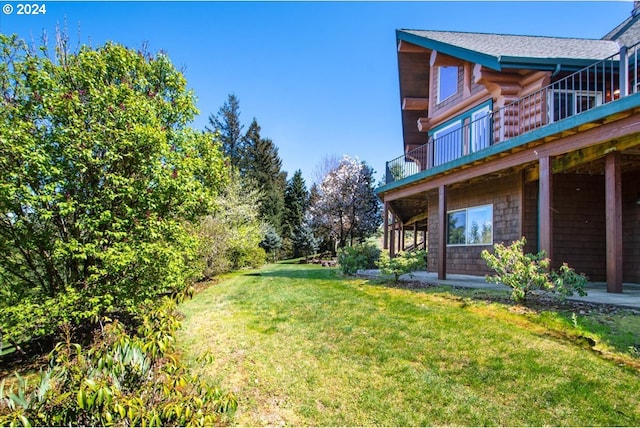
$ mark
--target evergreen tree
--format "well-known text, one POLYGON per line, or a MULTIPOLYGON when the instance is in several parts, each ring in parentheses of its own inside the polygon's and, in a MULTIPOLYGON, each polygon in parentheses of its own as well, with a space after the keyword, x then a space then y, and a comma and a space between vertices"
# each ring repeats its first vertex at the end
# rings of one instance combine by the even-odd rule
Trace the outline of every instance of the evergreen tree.
POLYGON ((254 118, 245 136, 244 156, 240 163, 241 174, 258 184, 262 195, 261 199, 260 214, 262 220, 272 225, 277 232, 281 232, 282 215, 284 208, 284 194, 286 183, 286 172, 281 171, 282 161, 279 156, 277 148, 271 139, 262 138, 260 134, 261 129, 255 118, 254 118))
POLYGON ((274 262, 277 260, 277 253, 282 247, 282 239, 272 226, 266 226, 268 228, 264 237, 260 243, 260 247, 264 249, 267 253, 271 254, 274 262))
POLYGON ((284 197, 284 211, 282 225, 283 235, 286 237, 291 237, 295 228, 304 222, 304 215, 308 204, 309 196, 301 170, 297 170, 287 184, 284 197))
POLYGON ((304 256, 305 258, 317 252, 319 248, 320 240, 314 236, 312 229, 307 222, 303 222, 295 227, 292 234, 293 256, 298 257, 304 256))
POLYGON ((222 146, 223 152, 230 160, 232 165, 238 166, 243 156, 244 139, 242 133, 244 127, 240 122, 240 118, 239 99, 233 94, 229 94, 228 100, 220 109, 216 115, 211 114, 208 119, 210 125, 205 127, 207 131, 219 133, 222 146))

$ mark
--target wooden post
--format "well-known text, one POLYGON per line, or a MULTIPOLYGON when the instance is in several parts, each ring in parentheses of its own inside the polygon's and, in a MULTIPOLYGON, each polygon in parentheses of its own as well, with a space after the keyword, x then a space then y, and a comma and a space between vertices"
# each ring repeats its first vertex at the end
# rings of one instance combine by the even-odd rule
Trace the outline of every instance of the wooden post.
POLYGON ((405 243, 405 229, 404 224, 401 224, 400 227, 400 251, 405 251, 406 248, 405 243))
POLYGON ((384 226, 383 229, 384 233, 383 240, 383 248, 384 250, 388 250, 389 246, 388 239, 389 241, 389 209, 388 202, 384 201, 384 217, 383 222, 384 226))
POLYGON ((395 255, 396 250, 395 243, 395 235, 396 223, 395 216, 392 212, 391 219, 391 229, 390 234, 389 253, 390 257, 394 257, 395 255))
POLYGON ((439 194, 438 217, 438 234, 439 238, 438 249, 438 279, 442 280, 446 279, 446 257, 447 235, 448 226, 447 225, 446 186, 440 185, 438 190, 439 194))
POLYGON ((416 221, 413 226, 413 247, 414 251, 417 250, 417 221, 416 221))
POLYGON ((539 159, 539 251, 544 250, 551 262, 550 266, 553 266, 553 215, 552 208, 553 202, 552 169, 551 160, 549 156, 539 159))
POLYGON ((422 243, 423 243, 424 250, 427 250, 427 240, 428 226, 426 226, 424 231, 423 232, 423 239, 422 243))
POLYGON ((606 240, 607 292, 612 293, 622 293, 623 289, 622 280, 623 265, 622 226, 621 171, 619 152, 615 151, 607 154, 605 158, 605 189, 606 233, 606 240))

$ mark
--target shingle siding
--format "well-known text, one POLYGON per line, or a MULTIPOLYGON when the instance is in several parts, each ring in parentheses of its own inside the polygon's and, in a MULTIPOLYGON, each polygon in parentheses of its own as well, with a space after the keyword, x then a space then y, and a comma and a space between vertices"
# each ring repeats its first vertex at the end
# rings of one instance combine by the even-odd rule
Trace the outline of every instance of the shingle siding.
MULTIPOLYGON (((502 242, 509 243, 521 237, 520 214, 521 174, 515 174, 502 178, 449 190, 447 194, 447 207, 448 211, 490 204, 493 204, 493 234, 494 242, 502 242)), ((485 249, 491 249, 493 245, 476 245, 472 246, 447 246, 447 272, 474 275, 491 274, 480 254, 485 249)), ((428 270, 437 271, 438 237, 438 195, 436 191, 429 195, 429 212, 428 227, 429 233, 428 270)))

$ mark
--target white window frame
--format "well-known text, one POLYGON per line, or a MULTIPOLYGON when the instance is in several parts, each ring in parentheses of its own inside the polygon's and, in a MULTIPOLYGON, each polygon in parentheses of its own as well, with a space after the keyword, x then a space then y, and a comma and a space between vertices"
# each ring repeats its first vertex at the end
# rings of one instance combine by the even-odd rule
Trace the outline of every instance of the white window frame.
POLYGON ((471 133, 469 153, 472 153, 481 150, 490 146, 490 141, 491 131, 490 126, 491 120, 477 121, 483 117, 488 117, 491 113, 491 109, 488 105, 478 110, 472 112, 470 120, 471 120, 471 133), (482 133, 479 131, 484 127, 486 127, 482 133), (485 141, 478 141, 480 137, 485 141), (480 146, 480 142, 483 144, 480 146))
POLYGON ((458 82, 459 66, 439 66, 437 72, 438 70, 437 89, 437 104, 441 103, 450 98, 454 96, 458 93, 458 82), (455 69, 454 82, 454 89, 452 93, 448 94, 442 94, 443 87, 442 82, 443 81, 442 77, 442 73, 443 69, 455 69))
POLYGON ((460 139, 458 143, 461 153, 457 156, 454 159, 456 159, 462 156, 464 149, 462 146, 463 142, 463 127, 462 120, 457 120, 438 130, 432 134, 434 143, 434 166, 435 166, 451 161, 452 159, 445 159, 444 156, 445 156, 438 147, 437 140, 442 136, 455 132, 455 130, 460 130, 455 135, 459 135, 460 139))
POLYGON ((493 204, 487 204, 483 205, 475 206, 462 209, 447 211, 447 246, 455 247, 470 246, 486 246, 493 245, 494 236, 493 232, 494 232, 493 204), (469 243, 469 230, 470 226, 469 219, 469 211, 478 210, 488 208, 486 207, 490 207, 491 211, 491 237, 489 243, 469 243), (449 233, 449 216, 455 213, 459 213, 464 211, 465 215, 465 222, 464 231, 465 243, 459 243, 453 244, 449 243, 450 238, 449 233))
POLYGON ((594 108, 602 104, 602 92, 598 91, 573 90, 569 89, 565 89, 557 90, 553 89, 549 91, 549 95, 547 99, 548 123, 552 123, 573 116, 582 112, 578 112, 578 105, 577 101, 579 97, 593 97, 595 100, 595 104, 588 109, 594 108), (567 115, 559 119, 555 120, 555 98, 556 94, 571 95, 572 105, 565 111, 560 112, 567 115))

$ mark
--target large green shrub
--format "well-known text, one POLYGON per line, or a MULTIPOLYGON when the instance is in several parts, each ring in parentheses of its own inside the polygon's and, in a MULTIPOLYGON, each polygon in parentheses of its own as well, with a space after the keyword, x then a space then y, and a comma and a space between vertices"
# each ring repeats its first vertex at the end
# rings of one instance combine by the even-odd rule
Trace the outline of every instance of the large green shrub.
POLYGON ((338 250, 338 264, 343 274, 350 275, 354 275, 359 269, 372 269, 376 267, 376 263, 380 257, 381 251, 379 247, 374 243, 362 243, 351 246, 347 246, 338 250))
POLYGON ((0 385, 0 425, 78 426, 162 426, 213 425, 219 423, 222 416, 238 407, 234 394, 226 393, 189 374, 174 352, 175 334, 180 325, 175 312, 175 304, 167 298, 159 308, 145 313, 136 334, 129 333, 119 321, 106 322, 95 343, 89 349, 67 342, 60 343, 51 354, 49 368, 41 373, 34 387, 29 388, 28 381, 18 376, 14 388, 4 388, 4 380, 0 385))
POLYGON ((523 249, 527 241, 524 237, 508 246, 499 243, 494 245, 494 254, 486 250, 482 251, 481 256, 486 262, 488 267, 495 270, 496 274, 492 276, 487 276, 487 281, 491 282, 500 283, 512 288, 512 299, 517 302, 523 302, 536 290, 557 293, 562 296, 569 296, 576 293, 582 296, 587 294, 584 289, 588 277, 577 273, 564 262, 558 271, 550 270, 550 262, 543 251, 536 254, 525 254, 523 249))
POLYGON ((0 253, 0 342, 20 343, 30 338, 56 333, 63 324, 80 325, 94 322, 104 316, 129 316, 146 302, 187 288, 199 271, 197 238, 184 227, 214 209, 216 195, 228 180, 224 160, 213 135, 194 131, 187 125, 197 114, 193 93, 187 90, 185 79, 164 53, 153 55, 110 43, 97 48, 83 47, 71 54, 62 37, 53 55, 31 50, 25 42, 0 34, 0 253))
POLYGON ((416 250, 418 251, 404 252, 402 251, 398 253, 393 257, 390 257, 387 252, 383 252, 378 263, 379 268, 384 275, 393 275, 395 283, 397 283, 401 275, 426 268, 426 256, 427 254, 425 250, 416 250))

